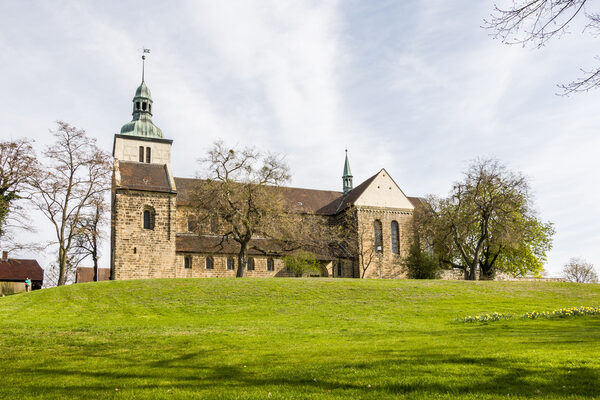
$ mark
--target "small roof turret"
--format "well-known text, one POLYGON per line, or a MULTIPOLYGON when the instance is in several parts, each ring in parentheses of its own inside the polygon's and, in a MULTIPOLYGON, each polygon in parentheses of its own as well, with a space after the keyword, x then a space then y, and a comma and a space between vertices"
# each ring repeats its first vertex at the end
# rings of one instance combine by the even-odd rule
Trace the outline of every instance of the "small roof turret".
POLYGON ((346 194, 351 191, 353 187, 352 176, 352 175, 348 158, 348 152, 346 148, 345 153, 346 151, 345 159, 343 177, 343 193, 346 194))

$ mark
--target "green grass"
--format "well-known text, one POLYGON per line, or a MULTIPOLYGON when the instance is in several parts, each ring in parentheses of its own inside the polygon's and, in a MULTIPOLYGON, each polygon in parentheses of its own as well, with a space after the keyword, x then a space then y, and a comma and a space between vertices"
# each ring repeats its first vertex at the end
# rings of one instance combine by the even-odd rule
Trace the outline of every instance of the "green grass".
POLYGON ((588 399, 600 397, 600 317, 592 316, 555 319, 497 321, 489 324, 465 324, 455 319, 493 312, 519 314, 570 307, 600 305, 600 286, 562 283, 287 279, 186 279, 107 282, 75 285, 0 298, 0 399, 44 398, 49 399, 188 399, 197 398, 226 399, 384 398, 485 399, 528 398, 559 399, 588 399))

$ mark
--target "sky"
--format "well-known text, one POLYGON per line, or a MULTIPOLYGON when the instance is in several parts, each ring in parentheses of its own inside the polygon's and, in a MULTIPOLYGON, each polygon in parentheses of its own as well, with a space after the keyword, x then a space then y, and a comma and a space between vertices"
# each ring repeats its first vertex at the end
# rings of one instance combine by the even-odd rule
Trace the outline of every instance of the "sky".
MULTIPOLYGON (((291 186, 341 191, 344 150, 348 150, 355 186, 384 167, 408 196, 446 195, 473 158, 494 157, 529 178, 540 219, 553 222, 557 231, 545 270, 556 276, 570 257, 582 257, 600 267, 600 189, 598 183, 600 136, 600 90, 569 96, 557 96, 557 85, 578 78, 581 69, 596 66, 597 38, 582 32, 584 21, 575 21, 569 33, 540 49, 503 44, 480 26, 493 9, 493 1, 442 0, 404 1, 123 1, 117 2, 4 0, 0 4, 0 117, 3 122, 1 140, 31 137, 39 150, 49 143, 56 120, 63 120, 87 131, 105 151, 112 151, 113 136, 131 117, 131 101, 141 78, 141 47, 151 48, 146 64, 146 81, 153 95, 153 121, 173 143, 171 164, 176 177, 195 177, 199 160, 215 140, 284 154, 292 172, 291 186)), ((26 240, 52 240, 50 224, 33 214, 38 233, 26 240)), ((51 250, 38 254, 19 254, 38 258, 45 266, 53 261, 51 250)), ((109 248, 105 243, 100 266, 109 266, 109 248)))

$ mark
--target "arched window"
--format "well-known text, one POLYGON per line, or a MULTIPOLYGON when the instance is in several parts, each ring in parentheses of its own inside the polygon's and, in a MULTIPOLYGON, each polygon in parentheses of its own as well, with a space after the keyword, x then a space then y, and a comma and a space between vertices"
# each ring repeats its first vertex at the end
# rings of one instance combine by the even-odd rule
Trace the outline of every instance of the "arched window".
POLYGON ((153 208, 149 207, 147 207, 143 212, 143 228, 145 229, 152 230, 154 229, 155 221, 155 213, 153 208))
POLYGON ((140 102, 138 102, 140 101, 136 102, 136 109, 139 110, 140 110, 140 102))
POLYGON ((273 258, 268 258, 267 261, 267 271, 274 271, 274 262, 273 258))
POLYGON ((234 270, 234 258, 232 257, 228 257, 227 260, 227 267, 226 265, 227 270, 234 270))
POLYGON ((380 220, 375 220, 374 223, 374 248, 376 252, 381 253, 383 252, 382 224, 380 220))
POLYGON ((144 162, 144 146, 139 146, 139 162, 144 162))
POLYGON ((192 267, 192 260, 191 256, 185 256, 184 259, 184 268, 187 269, 191 269, 192 267))
POLYGON ((148 104, 148 111, 151 112, 151 104, 148 104))
POLYGON ((206 257, 206 269, 212 270, 214 267, 214 261, 212 257, 206 257))
POLYGON ((255 266, 255 263, 253 258, 248 258, 247 263, 247 270, 250 271, 254 270, 255 266))
POLYGON ((391 224, 391 238, 392 252, 395 254, 399 254, 400 252, 399 229, 399 226, 397 222, 398 221, 392 221, 391 224))
POLYGON ((142 110, 145 111, 146 111, 147 102, 146 104, 146 102, 142 102, 142 110))
POLYGON ((150 147, 146 147, 146 163, 150 163, 151 161, 151 149, 150 147))

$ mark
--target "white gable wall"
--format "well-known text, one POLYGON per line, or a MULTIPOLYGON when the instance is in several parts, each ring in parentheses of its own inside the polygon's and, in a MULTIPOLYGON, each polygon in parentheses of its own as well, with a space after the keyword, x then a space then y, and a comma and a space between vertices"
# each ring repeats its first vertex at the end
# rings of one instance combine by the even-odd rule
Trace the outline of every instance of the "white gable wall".
POLYGON ((414 210, 414 206, 412 204, 402 191, 396 184, 386 171, 382 169, 375 178, 354 203, 356 206, 379 207, 414 210))

